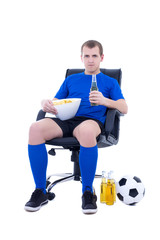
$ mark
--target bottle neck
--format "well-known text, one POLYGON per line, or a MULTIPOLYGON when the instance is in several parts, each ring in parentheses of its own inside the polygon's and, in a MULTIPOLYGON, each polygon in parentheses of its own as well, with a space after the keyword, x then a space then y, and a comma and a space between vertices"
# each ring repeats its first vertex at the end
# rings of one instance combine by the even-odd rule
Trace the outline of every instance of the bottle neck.
POLYGON ((96 74, 92 75, 92 83, 96 82, 94 83, 98 82, 96 80, 96 75, 94 75, 96 74))
POLYGON ((92 91, 97 90, 98 90, 97 85, 96 75, 92 75, 92 84, 91 89, 92 91))
POLYGON ((106 183, 106 172, 104 171, 102 171, 102 183, 106 183))

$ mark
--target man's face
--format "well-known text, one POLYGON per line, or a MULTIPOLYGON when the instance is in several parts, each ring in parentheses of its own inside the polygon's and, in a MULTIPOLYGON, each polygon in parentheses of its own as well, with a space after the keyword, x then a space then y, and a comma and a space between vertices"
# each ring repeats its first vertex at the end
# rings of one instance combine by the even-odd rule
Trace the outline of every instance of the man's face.
POLYGON ((104 55, 100 56, 99 50, 98 46, 97 46, 93 48, 89 48, 85 46, 83 48, 83 54, 81 56, 82 62, 84 63, 85 69, 85 74, 98 74, 100 71, 100 62, 102 62, 104 57, 104 55))

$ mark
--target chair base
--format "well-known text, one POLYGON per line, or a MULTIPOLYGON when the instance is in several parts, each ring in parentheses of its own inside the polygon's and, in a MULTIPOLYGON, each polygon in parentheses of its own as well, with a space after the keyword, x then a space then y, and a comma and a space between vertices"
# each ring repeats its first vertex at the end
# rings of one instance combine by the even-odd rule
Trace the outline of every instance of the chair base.
MULTIPOLYGON (((76 176, 75 174, 69 173, 64 173, 60 174, 53 174, 49 176, 48 177, 46 183, 46 191, 49 193, 52 189, 53 187, 59 183, 60 183, 72 180, 76 181, 80 181, 82 184, 81 177, 82 176, 76 176), (52 183, 49 181, 51 177, 55 177, 56 176, 61 177, 63 178, 58 178, 60 179, 56 180, 53 182, 52 183)), ((101 175, 97 175, 96 173, 95 178, 100 178, 103 176, 101 175)))
POLYGON ((53 187, 59 183, 66 182, 66 181, 75 180, 74 177, 75 179, 75 175, 71 173, 65 173, 63 174, 55 174, 51 175, 47 178, 46 185, 46 191, 49 192, 51 191, 53 187), (55 177, 53 176, 59 176, 63 177, 58 179, 59 180, 56 180, 53 182, 52 183, 49 181, 51 177, 55 177))
MULTIPOLYGON (((81 180, 81 176, 79 164, 79 150, 75 149, 70 150, 72 151, 71 160, 72 161, 74 165, 73 168, 73 173, 67 173, 53 174, 49 176, 48 177, 46 183, 46 190, 49 194, 50 192, 54 186, 60 183, 72 180, 77 181, 83 182, 81 180), (51 183, 50 180, 51 177, 56 177, 54 176, 63 177, 51 183)), ((55 155, 55 153, 54 149, 51 149, 49 153, 49 154, 53 155, 55 155), (53 151, 53 154, 52 153, 53 151)), ((95 178, 101 178, 101 175, 95 175, 95 178)))

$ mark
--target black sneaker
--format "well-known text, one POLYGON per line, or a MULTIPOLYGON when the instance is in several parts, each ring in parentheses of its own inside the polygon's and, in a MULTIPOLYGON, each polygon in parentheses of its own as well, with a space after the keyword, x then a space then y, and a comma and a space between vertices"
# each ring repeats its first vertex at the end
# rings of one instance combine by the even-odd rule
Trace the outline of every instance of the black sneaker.
POLYGON ((82 197, 82 212, 86 214, 93 214, 97 212, 97 207, 96 203, 97 199, 97 196, 89 191, 85 191, 82 197))
POLYGON ((48 203, 48 194, 44 194, 42 190, 40 189, 36 189, 32 194, 30 199, 25 205, 24 209, 27 211, 33 211, 31 212, 38 211, 41 207, 41 206, 48 203))

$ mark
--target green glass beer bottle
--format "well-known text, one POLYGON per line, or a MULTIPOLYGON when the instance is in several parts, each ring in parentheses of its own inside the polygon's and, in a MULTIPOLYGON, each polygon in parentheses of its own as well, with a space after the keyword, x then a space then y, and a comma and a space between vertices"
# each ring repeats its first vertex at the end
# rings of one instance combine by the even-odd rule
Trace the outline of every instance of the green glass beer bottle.
MULTIPOLYGON (((90 91, 98 91, 97 82, 95 73, 93 76, 92 74, 92 83, 90 91)), ((97 104, 95 103, 91 103, 91 106, 97 106, 97 104)))

